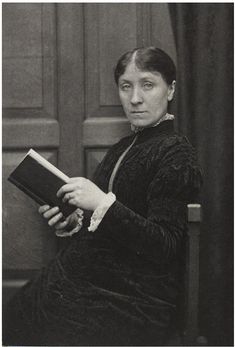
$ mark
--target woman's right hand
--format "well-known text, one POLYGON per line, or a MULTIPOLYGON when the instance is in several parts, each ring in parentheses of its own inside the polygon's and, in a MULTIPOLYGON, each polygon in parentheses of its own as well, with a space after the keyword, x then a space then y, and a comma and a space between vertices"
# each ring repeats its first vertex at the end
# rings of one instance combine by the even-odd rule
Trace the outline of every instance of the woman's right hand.
POLYGON ((83 224, 82 222, 83 218, 83 211, 79 208, 65 219, 63 215, 59 209, 59 207, 54 207, 52 208, 48 205, 44 205, 39 207, 39 213, 46 219, 49 226, 53 227, 56 231, 56 235, 61 237, 72 236, 72 235, 80 230, 83 224))
POLYGON ((48 205, 44 205, 39 207, 38 212, 46 219, 49 226, 54 227, 56 230, 60 229, 64 229, 67 227, 68 227, 69 222, 69 218, 68 218, 65 220, 62 213, 59 209, 59 207, 54 207, 52 208, 48 205))

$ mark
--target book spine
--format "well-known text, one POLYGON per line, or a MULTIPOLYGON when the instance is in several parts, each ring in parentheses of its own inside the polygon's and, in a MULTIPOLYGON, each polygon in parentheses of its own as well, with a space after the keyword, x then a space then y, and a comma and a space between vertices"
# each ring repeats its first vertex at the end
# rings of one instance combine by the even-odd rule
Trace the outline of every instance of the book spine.
POLYGON ((37 163, 45 168, 56 176, 60 178, 63 182, 67 183, 69 179, 69 177, 47 160, 38 153, 32 149, 30 149, 30 150, 28 153, 29 156, 34 159, 37 163))
POLYGON ((10 177, 9 175, 8 180, 12 183, 22 191, 37 202, 39 205, 43 205, 47 204, 44 200, 37 195, 35 194, 24 185, 22 184, 17 180, 15 180, 11 175, 10 177))

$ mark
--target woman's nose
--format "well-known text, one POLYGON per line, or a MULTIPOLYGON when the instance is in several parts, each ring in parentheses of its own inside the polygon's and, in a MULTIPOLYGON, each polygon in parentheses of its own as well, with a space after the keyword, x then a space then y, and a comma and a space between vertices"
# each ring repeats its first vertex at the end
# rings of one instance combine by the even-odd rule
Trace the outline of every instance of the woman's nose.
POLYGON ((136 104, 142 103, 143 102, 143 98, 140 90, 138 89, 140 88, 133 88, 133 91, 131 97, 131 101, 130 99, 131 104, 135 105, 136 104))

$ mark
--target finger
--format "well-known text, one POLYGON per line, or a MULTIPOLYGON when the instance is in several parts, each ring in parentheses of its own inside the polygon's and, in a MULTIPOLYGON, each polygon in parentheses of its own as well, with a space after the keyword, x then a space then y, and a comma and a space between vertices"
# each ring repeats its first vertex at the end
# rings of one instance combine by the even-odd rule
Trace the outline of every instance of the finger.
POLYGON ((75 193, 73 192, 69 192, 71 193, 66 193, 63 198, 62 201, 65 202, 69 200, 70 200, 70 199, 75 197, 75 193))
POLYGON ((51 208, 50 207, 49 205, 42 205, 44 206, 40 206, 38 210, 39 213, 42 214, 51 208))
POLYGON ((87 179, 83 177, 73 177, 69 179, 68 183, 72 183, 77 182, 80 184, 82 184, 83 181, 87 179))
POLYGON ((51 208, 43 214, 43 217, 47 219, 49 219, 59 212, 59 207, 55 207, 51 208))
POLYGON ((64 222, 58 223, 55 225, 55 228, 56 230, 60 230, 61 228, 61 230, 65 228, 68 224, 68 222, 66 219, 64 222))
POLYGON ((77 206, 78 208, 78 200, 74 198, 73 198, 69 200, 68 199, 68 203, 71 205, 77 206))
POLYGON ((48 221, 48 225, 51 226, 53 226, 60 221, 63 216, 62 212, 61 212, 57 214, 48 221))
POLYGON ((57 197, 60 197, 64 195, 65 193, 73 191, 75 188, 79 188, 79 185, 76 183, 68 183, 70 184, 66 184, 61 187, 58 191, 57 193, 57 197))

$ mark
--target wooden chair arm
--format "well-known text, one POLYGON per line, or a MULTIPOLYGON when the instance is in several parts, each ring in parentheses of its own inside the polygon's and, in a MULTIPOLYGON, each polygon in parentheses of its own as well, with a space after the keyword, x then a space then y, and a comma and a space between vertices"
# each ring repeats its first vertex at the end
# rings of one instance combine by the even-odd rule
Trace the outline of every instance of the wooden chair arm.
POLYGON ((187 206, 188 210, 188 239, 186 259, 186 270, 185 287, 186 291, 185 302, 185 326, 183 334, 183 339, 184 345, 206 345, 207 343, 206 338, 198 335, 198 311, 199 299, 198 301, 199 293, 199 247, 200 227, 200 223, 202 219, 202 213, 200 204, 190 204, 187 206))
POLYGON ((202 220, 201 205, 199 204, 189 204, 187 205, 188 211, 188 221, 189 223, 196 222, 201 222, 202 220))

